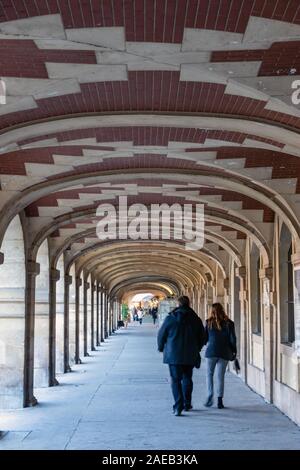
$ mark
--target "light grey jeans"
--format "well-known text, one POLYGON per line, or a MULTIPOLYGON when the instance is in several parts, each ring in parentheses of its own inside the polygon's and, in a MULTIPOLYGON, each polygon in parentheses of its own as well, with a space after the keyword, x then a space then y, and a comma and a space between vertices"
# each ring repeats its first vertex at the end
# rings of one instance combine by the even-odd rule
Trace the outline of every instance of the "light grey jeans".
POLYGON ((206 358, 207 366, 207 387, 208 397, 213 397, 214 393, 214 374, 215 368, 217 371, 217 397, 223 397, 224 393, 224 381, 226 369, 228 361, 221 358, 215 357, 206 358))

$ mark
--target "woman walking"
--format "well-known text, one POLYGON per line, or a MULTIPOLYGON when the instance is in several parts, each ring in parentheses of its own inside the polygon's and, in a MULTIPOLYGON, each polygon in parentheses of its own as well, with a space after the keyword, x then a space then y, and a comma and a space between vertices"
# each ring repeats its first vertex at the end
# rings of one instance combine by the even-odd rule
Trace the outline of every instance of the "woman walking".
POLYGON ((237 352, 236 345, 236 338, 234 324, 225 313, 223 306, 219 303, 215 303, 212 305, 211 316, 206 320, 205 335, 205 339, 207 346, 205 355, 207 363, 207 388, 208 394, 205 406, 209 407, 213 405, 214 387, 214 373, 216 368, 217 374, 217 386, 218 408, 220 409, 224 408, 223 402, 225 373, 227 366, 229 360, 234 360, 237 352))

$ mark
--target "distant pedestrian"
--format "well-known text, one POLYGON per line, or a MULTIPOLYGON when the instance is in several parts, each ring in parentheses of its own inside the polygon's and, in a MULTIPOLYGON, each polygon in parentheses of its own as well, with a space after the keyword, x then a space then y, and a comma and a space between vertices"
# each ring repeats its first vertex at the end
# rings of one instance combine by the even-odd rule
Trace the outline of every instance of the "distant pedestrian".
POLYGON ((131 319, 131 315, 129 309, 124 318, 125 325, 125 328, 127 328, 129 323, 130 323, 131 319))
POLYGON ((192 376, 194 367, 200 367, 200 352, 204 343, 204 328, 201 320, 190 306, 190 302, 187 296, 178 297, 178 307, 169 313, 165 319, 158 333, 158 350, 163 353, 163 359, 164 363, 168 364, 171 378, 171 383, 174 400, 173 411, 176 416, 180 416, 183 410, 188 411, 192 408, 192 395, 193 385, 192 376))
POLYGON ((138 316, 136 307, 134 306, 132 310, 133 321, 137 321, 138 320, 138 316))
POLYGON ((223 402, 225 374, 228 362, 235 359, 237 354, 235 328, 233 323, 226 314, 221 303, 214 303, 211 310, 211 314, 206 323, 205 330, 205 342, 207 346, 205 355, 207 364, 207 391, 208 395, 204 406, 210 407, 213 403, 214 389, 214 371, 217 370, 217 386, 218 408, 220 409, 224 408, 223 402))
POLYGON ((151 310, 152 320, 153 318, 153 323, 155 326, 158 316, 158 309, 157 307, 153 307, 151 310))
POLYGON ((140 309, 137 309, 137 318, 141 326, 142 323, 144 314, 142 308, 138 308, 140 309))

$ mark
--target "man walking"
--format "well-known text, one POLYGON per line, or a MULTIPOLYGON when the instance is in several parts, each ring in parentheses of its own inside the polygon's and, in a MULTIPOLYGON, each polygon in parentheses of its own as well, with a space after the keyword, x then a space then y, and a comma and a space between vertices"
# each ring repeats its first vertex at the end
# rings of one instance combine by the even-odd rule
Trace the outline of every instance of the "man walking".
POLYGON ((188 411, 192 409, 191 401, 193 386, 192 376, 194 367, 200 367, 200 352, 204 343, 204 329, 202 321, 190 306, 190 302, 187 296, 178 297, 178 307, 171 311, 165 319, 158 333, 158 350, 163 353, 163 362, 169 364, 169 368, 171 379, 171 383, 174 400, 173 412, 176 416, 180 416, 183 410, 188 411))

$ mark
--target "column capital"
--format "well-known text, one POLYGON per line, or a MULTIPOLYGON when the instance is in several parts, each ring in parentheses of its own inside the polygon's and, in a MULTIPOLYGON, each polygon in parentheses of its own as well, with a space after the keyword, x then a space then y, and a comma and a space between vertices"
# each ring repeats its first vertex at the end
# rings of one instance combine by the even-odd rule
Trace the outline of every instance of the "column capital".
POLYGON ((90 283, 86 281, 84 281, 84 287, 85 289, 89 289, 90 287, 90 283))
POLYGON ((27 267, 26 265, 27 271, 28 273, 36 276, 40 274, 40 264, 34 261, 30 260, 28 261, 27 262, 27 267))
POLYGON ((4 263, 4 253, 0 252, 0 265, 4 263))
POLYGON ((60 271, 55 268, 51 268, 50 273, 50 279, 55 282, 56 282, 60 280, 60 271))
POLYGON ((208 282, 211 282, 212 281, 212 277, 210 273, 205 273, 205 276, 208 282))
POLYGON ((245 279, 246 277, 247 271, 246 266, 241 266, 236 268, 235 273, 236 276, 242 278, 240 279, 245 279))
POLYGON ((229 278, 225 278, 224 281, 224 288, 228 290, 230 286, 230 280, 229 278))
POLYGON ((65 279, 65 283, 68 285, 71 285, 72 283, 72 276, 68 274, 65 274, 64 279, 65 279))
POLYGON ((76 286, 78 287, 82 286, 82 279, 80 277, 76 277, 76 286))
POLYGON ((93 290, 91 291, 96 292, 97 288, 98 287, 94 284, 96 283, 92 283, 92 287, 91 285, 92 289, 93 290))
POLYGON ((299 269, 300 267, 300 253, 298 252, 297 252, 291 256, 291 260, 293 264, 294 268, 299 269))
POLYGON ((271 280, 273 276, 273 269, 272 267, 268 267, 259 270, 259 278, 262 279, 266 279, 264 278, 271 280))

